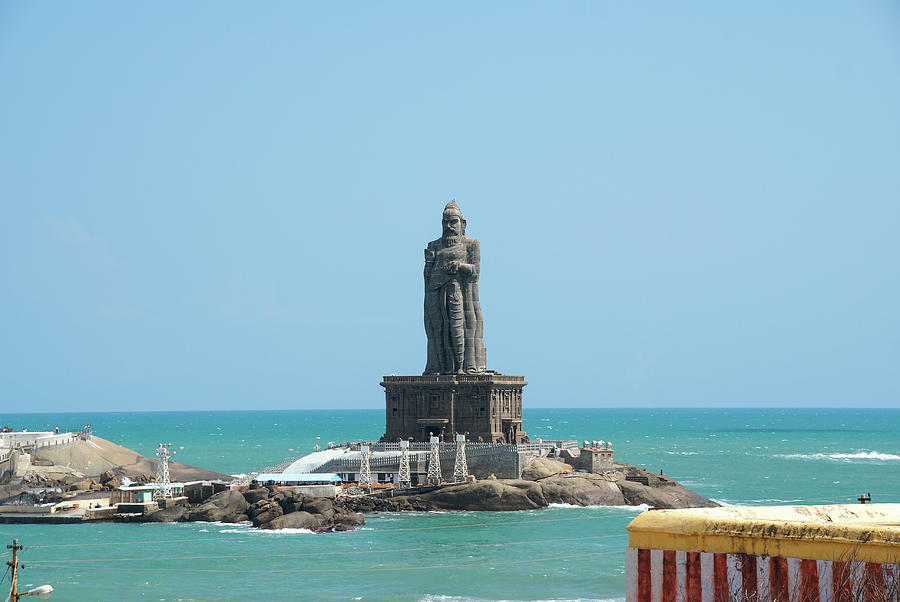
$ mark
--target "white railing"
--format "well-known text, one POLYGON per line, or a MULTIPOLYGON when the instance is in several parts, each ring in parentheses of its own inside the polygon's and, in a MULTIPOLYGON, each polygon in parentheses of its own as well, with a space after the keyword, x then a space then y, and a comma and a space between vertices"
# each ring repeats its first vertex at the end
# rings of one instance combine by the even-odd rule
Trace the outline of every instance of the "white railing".
MULTIPOLYGON (((556 448, 567 449, 578 449, 578 442, 574 440, 542 440, 538 442, 531 442, 524 444, 466 442, 466 452, 469 457, 499 454, 525 452, 548 451, 556 448)), ((399 442, 372 442, 356 441, 344 443, 336 447, 358 452, 362 445, 369 445, 372 452, 396 452, 396 454, 379 455, 370 457, 370 466, 376 467, 398 465, 400 456, 399 442)), ((343 469, 359 469, 361 459, 357 456, 349 458, 342 457, 329 459, 307 472, 337 472, 343 469)), ((414 462, 422 455, 430 451, 430 442, 410 442, 410 461, 414 462)), ((236 482, 247 483, 259 473, 280 473, 296 460, 290 460, 281 464, 248 475, 236 482)), ((440 456, 442 460, 455 458, 456 443, 440 443, 440 456)))
POLYGON ((65 445, 76 441, 78 437, 72 433, 62 433, 56 436, 56 434, 35 439, 34 445, 35 449, 65 445))
POLYGON ((39 449, 70 444, 78 439, 78 434, 69 432, 56 434, 52 432, 17 432, 13 433, 0 433, 0 444, 4 447, 14 448, 18 445, 24 449, 39 449))

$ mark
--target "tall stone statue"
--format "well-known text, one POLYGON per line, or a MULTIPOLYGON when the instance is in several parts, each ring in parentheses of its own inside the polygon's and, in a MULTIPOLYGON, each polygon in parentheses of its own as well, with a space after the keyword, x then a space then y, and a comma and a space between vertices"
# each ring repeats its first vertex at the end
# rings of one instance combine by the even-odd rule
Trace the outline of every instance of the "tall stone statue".
POLYGON ((425 252, 424 279, 425 283, 424 318, 427 341, 427 361, 424 374, 449 374, 484 373, 486 366, 486 352, 483 342, 483 318, 478 295, 478 282, 480 266, 480 247, 478 241, 465 236, 466 222, 457 204, 453 200, 444 207, 441 238, 428 243, 425 252))

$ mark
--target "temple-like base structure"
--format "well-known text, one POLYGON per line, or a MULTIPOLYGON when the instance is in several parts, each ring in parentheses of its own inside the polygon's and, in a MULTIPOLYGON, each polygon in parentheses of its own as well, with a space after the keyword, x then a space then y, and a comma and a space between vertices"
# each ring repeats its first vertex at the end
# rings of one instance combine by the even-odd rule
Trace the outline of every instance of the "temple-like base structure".
POLYGON ((402 376, 385 376, 380 384, 385 388, 386 402, 386 432, 382 440, 388 442, 401 440, 428 441, 429 437, 436 436, 442 441, 451 442, 457 433, 467 435, 467 441, 522 444, 526 438, 522 423, 522 390, 526 383, 524 376, 505 375, 489 371, 481 374, 402 376))

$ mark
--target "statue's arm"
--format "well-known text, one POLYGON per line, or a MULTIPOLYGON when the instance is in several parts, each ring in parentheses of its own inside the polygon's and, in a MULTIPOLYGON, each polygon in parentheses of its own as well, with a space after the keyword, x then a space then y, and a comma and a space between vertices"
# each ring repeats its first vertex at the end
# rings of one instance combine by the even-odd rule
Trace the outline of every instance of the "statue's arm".
POLYGON ((435 255, 434 251, 430 247, 426 247, 424 252, 425 256, 424 275, 424 279, 426 284, 427 284, 431 276, 435 261, 435 255))
POLYGON ((480 269, 480 241, 474 240, 468 249, 467 256, 467 263, 460 263, 458 270, 472 280, 478 280, 480 269))

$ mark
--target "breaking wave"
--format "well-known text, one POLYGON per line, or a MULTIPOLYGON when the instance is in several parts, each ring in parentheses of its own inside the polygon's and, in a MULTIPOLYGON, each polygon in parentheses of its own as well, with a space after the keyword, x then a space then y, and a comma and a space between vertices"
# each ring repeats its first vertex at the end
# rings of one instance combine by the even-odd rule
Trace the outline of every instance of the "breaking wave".
POLYGON ((548 508, 563 508, 582 509, 586 508, 595 509, 599 509, 620 510, 630 512, 642 512, 650 509, 649 504, 631 505, 591 505, 585 506, 563 503, 552 503, 548 504, 548 508))
POLYGON ((872 460, 879 461, 893 461, 900 460, 900 455, 881 453, 877 451, 871 451, 867 452, 847 453, 832 453, 828 454, 824 453, 808 454, 781 454, 777 456, 789 459, 796 459, 819 460, 826 459, 836 461, 872 460))

